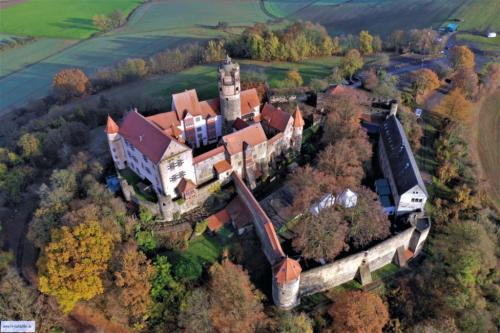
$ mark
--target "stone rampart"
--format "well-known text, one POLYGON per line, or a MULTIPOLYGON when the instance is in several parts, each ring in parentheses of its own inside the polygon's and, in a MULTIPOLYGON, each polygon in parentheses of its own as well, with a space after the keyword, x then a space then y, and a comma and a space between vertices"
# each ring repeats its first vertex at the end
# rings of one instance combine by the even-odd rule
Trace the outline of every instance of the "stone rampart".
POLYGON ((428 234, 430 226, 426 226, 422 229, 412 226, 404 231, 366 250, 322 266, 302 272, 300 283, 300 297, 305 296, 333 288, 356 278, 362 265, 372 272, 392 262, 399 264, 397 253, 398 249, 411 251, 416 256, 420 251, 423 243, 428 234))

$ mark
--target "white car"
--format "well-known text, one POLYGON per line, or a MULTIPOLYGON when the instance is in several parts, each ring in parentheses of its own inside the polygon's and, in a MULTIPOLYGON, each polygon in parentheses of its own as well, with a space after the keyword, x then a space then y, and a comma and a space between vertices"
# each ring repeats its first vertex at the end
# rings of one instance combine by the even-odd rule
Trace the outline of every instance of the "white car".
POLYGON ((419 108, 418 107, 415 111, 416 117, 419 118, 422 116, 423 110, 419 108))

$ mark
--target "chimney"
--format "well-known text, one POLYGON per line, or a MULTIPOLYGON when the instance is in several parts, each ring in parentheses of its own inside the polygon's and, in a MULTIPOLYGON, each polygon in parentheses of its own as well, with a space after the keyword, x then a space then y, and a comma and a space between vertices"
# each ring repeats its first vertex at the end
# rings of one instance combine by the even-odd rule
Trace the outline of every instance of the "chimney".
POLYGON ((389 116, 396 116, 398 108, 398 106, 397 102, 393 102, 391 105, 391 107, 390 111, 389 116))

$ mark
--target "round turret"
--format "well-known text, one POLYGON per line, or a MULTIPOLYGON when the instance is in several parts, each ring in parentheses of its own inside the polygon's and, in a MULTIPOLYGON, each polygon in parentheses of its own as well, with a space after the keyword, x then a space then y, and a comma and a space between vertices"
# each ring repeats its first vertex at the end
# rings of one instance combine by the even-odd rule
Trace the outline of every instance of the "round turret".
POLYGON ((277 264, 273 271, 273 290, 272 292, 275 305, 284 309, 290 309, 299 304, 300 273, 302 269, 300 265, 297 261, 287 257, 277 264))
POLYGON ((225 60, 219 65, 218 72, 218 84, 220 100, 221 113, 224 119, 227 123, 231 123, 237 118, 241 117, 241 110, 240 93, 241 89, 240 78, 240 68, 238 64, 232 62, 231 58, 228 55, 225 60))

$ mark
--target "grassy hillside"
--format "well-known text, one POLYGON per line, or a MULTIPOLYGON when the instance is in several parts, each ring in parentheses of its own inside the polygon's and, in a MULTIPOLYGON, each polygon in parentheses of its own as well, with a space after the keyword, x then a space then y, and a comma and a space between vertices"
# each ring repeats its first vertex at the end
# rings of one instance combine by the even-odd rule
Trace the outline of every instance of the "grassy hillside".
POLYGON ((87 38, 98 30, 93 26, 92 17, 97 14, 107 14, 115 10, 120 10, 127 14, 140 4, 143 1, 137 0, 31 0, 3 9, 0 14, 1 15, 0 32, 21 35, 26 35, 44 37, 53 37, 77 39, 87 38))
POLYGON ((500 148, 498 144, 500 141, 500 92, 498 89, 496 94, 491 94, 485 101, 480 112, 478 123, 478 151, 482 169, 487 180, 488 192, 492 201, 500 211, 500 148))

